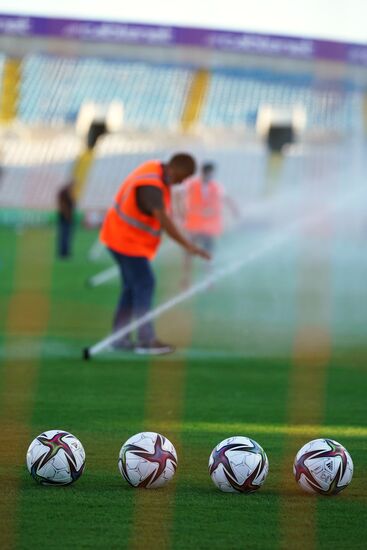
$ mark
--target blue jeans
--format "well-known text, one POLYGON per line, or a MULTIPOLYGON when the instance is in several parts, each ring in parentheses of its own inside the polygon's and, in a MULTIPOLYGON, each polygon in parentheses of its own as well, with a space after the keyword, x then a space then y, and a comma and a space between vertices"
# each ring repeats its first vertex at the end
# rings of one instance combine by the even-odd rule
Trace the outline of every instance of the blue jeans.
MULTIPOLYGON (((137 319, 150 311, 155 287, 155 278, 149 261, 146 257, 132 256, 128 256, 109 249, 110 252, 117 263, 120 271, 122 286, 122 291, 115 314, 113 322, 113 329, 115 331, 129 324, 133 319, 137 319)), ((137 329, 137 337, 140 342, 149 342, 155 338, 154 328, 152 322, 148 322, 137 329)))
POLYGON ((71 245, 73 234, 73 222, 68 220, 61 216, 59 216, 57 222, 57 253, 60 258, 66 258, 71 256, 71 245))

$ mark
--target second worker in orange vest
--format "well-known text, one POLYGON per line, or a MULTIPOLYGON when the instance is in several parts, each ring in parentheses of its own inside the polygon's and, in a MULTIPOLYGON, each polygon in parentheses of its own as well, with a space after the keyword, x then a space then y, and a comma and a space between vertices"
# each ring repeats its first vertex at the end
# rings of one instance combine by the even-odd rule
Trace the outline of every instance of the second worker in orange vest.
MULTIPOLYGON (((183 226, 189 236, 190 240, 205 250, 211 255, 213 251, 215 240, 223 233, 223 204, 225 203, 230 209, 234 217, 239 217, 239 211, 235 204, 225 192, 222 186, 214 180, 215 165, 208 162, 202 165, 200 177, 194 178, 186 182, 184 192, 184 199, 183 214, 183 226)), ((189 286, 191 277, 192 265, 191 258, 187 253, 184 258, 183 275, 182 286, 185 288, 189 286)))
MULTIPOLYGON (((115 331, 129 324, 133 318, 138 318, 146 314, 151 308, 155 284, 154 276, 150 263, 155 256, 161 241, 161 234, 164 230, 168 235, 186 249, 188 253, 210 259, 210 254, 186 238, 176 226, 169 214, 171 199, 170 187, 193 175, 196 168, 195 161, 189 154, 176 154, 165 164, 156 160, 149 161, 141 165, 128 175, 118 191, 113 205, 107 212, 100 235, 101 240, 107 247, 113 256, 119 267, 123 288, 114 318, 113 327, 115 331)), ((174 348, 157 340, 152 322, 147 322, 137 330, 137 343, 133 343, 131 335, 125 336, 116 347, 130 349, 142 354, 160 354, 172 352, 174 348)))

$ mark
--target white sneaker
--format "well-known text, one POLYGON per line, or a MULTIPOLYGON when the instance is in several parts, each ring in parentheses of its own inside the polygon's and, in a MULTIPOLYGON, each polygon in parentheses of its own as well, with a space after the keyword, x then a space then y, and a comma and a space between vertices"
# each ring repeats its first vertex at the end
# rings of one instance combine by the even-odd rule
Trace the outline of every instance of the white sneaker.
POLYGON ((141 342, 136 344, 134 349, 135 353, 142 355, 162 355, 171 353, 175 351, 175 347, 168 344, 163 343, 158 340, 154 340, 149 342, 141 342))

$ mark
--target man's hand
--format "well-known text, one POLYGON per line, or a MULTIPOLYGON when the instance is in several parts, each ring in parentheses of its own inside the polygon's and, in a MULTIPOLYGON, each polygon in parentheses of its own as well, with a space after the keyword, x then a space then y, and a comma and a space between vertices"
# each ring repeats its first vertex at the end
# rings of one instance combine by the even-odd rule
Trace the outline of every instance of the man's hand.
POLYGON ((201 257, 209 261, 211 258, 210 254, 204 250, 198 247, 193 243, 187 239, 183 233, 178 229, 172 219, 168 215, 164 209, 154 209, 153 214, 161 223, 162 227, 167 233, 171 238, 177 242, 190 253, 201 257))
POLYGON ((201 248, 196 246, 194 243, 190 243, 188 247, 187 245, 187 249, 189 253, 196 256, 200 256, 202 258, 207 260, 211 260, 211 255, 205 250, 201 248))

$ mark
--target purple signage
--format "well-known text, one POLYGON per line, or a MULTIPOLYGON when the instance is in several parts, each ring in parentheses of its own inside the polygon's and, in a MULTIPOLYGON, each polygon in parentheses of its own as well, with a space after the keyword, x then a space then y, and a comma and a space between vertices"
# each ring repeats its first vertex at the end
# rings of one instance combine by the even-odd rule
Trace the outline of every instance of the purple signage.
POLYGON ((163 46, 195 46, 233 52, 271 56, 288 57, 299 59, 326 59, 362 65, 367 65, 367 45, 362 45, 311 39, 228 31, 180 27, 108 22, 5 15, 0 15, 0 34, 25 37, 38 36, 66 38, 94 42, 150 45, 163 46))

